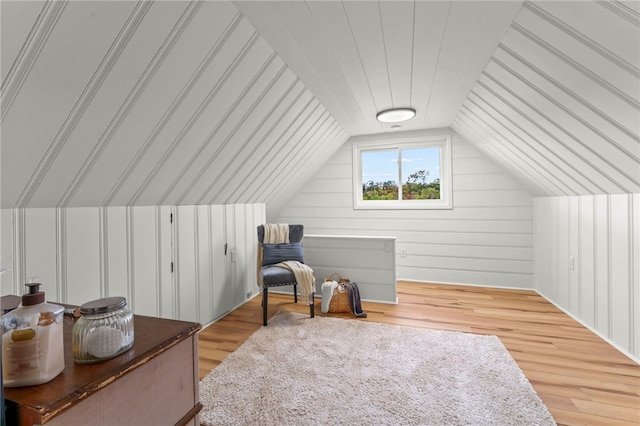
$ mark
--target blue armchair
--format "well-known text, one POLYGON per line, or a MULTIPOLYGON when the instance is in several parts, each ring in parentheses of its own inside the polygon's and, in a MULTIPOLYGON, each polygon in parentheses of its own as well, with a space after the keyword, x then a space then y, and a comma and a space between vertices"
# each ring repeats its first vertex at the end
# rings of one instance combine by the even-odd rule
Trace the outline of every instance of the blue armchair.
MULTIPOLYGON (((302 244, 304 229, 303 225, 294 224, 289 226, 289 243, 269 244, 264 243, 265 230, 263 225, 259 225, 257 229, 258 241, 262 248, 262 262, 259 273, 262 281, 261 285, 262 289, 263 326, 267 326, 268 289, 275 287, 293 285, 294 303, 298 303, 297 287, 298 283, 294 274, 291 270, 277 265, 279 263, 284 261, 291 260, 304 263, 303 257, 302 244)), ((310 314, 311 318, 314 318, 314 290, 309 296, 310 314)))

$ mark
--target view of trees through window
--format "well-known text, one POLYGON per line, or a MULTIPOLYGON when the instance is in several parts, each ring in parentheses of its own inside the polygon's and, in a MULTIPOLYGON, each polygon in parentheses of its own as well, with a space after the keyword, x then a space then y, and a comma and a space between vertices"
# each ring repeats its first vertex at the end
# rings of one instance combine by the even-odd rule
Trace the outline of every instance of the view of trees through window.
POLYGON ((362 200, 421 200, 440 199, 440 149, 435 147, 427 148, 362 151, 362 200), (402 190, 400 199, 398 181, 402 182, 401 186, 402 190))

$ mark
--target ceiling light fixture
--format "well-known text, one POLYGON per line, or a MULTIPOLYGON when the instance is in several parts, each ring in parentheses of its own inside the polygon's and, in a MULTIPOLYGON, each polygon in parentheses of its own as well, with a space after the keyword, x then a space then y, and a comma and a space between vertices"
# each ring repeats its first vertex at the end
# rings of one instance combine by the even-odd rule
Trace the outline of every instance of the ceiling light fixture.
POLYGON ((395 108, 379 112, 376 116, 377 120, 381 122, 389 123, 393 123, 405 121, 411 119, 416 116, 416 111, 411 108, 395 108))

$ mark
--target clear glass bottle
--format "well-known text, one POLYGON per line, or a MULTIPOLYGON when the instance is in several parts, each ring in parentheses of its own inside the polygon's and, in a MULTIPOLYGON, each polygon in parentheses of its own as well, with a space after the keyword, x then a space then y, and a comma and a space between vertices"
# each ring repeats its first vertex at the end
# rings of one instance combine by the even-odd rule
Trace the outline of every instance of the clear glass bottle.
POLYGON ((126 299, 122 297, 109 297, 85 303, 80 308, 80 317, 73 326, 72 339, 74 362, 78 364, 90 364, 100 362, 118 356, 131 348, 134 341, 133 313, 126 308, 126 299))

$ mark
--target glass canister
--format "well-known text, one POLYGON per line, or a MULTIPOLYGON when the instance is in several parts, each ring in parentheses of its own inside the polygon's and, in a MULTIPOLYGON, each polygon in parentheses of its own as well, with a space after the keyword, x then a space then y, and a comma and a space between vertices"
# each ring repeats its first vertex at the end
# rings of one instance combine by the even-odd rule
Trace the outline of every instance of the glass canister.
POLYGON ((90 364, 100 362, 118 356, 132 347, 134 339, 133 313, 126 308, 127 303, 125 297, 109 297, 87 302, 80 307, 80 316, 73 326, 72 338, 74 362, 78 364, 90 364))

